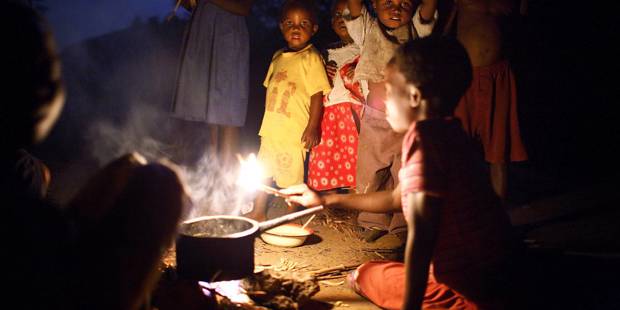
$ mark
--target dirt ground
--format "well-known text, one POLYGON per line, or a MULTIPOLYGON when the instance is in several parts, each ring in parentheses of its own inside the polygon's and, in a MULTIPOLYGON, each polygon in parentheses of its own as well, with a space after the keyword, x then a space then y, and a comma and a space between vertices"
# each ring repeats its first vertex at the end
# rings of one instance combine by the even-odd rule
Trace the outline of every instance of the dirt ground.
MULTIPOLYGON (((370 260, 398 260, 402 258, 401 240, 392 235, 386 235, 371 243, 362 240, 359 230, 355 224, 355 214, 344 211, 329 210, 316 216, 308 226, 315 231, 301 246, 292 248, 284 248, 265 243, 261 238, 257 239, 255 243, 255 263, 257 270, 265 267, 275 269, 289 269, 302 272, 309 272, 332 267, 357 265, 370 260)), ((320 290, 313 299, 324 304, 329 304, 334 308, 367 310, 379 308, 347 287, 344 276, 332 279, 319 281, 320 290)), ((276 217, 288 211, 285 205, 274 201, 269 210, 269 218, 276 217)), ((302 225, 310 216, 294 221, 302 225)))
MULTIPOLYGON (((363 241, 360 230, 355 224, 355 214, 347 211, 328 210, 316 215, 307 226, 313 230, 314 234, 308 237, 302 245, 297 247, 281 247, 266 243, 260 238, 255 239, 255 271, 268 270, 287 273, 308 274, 328 268, 344 267, 342 271, 332 275, 328 275, 329 279, 319 280, 320 290, 303 309, 349 309, 374 310, 379 308, 346 286, 345 277, 355 266, 370 260, 402 260, 403 246, 402 242, 394 235, 386 235, 371 243, 363 241)), ((268 218, 274 218, 292 212, 281 200, 275 200, 270 203, 268 218)), ((164 258, 164 265, 175 265, 175 254, 172 249, 164 258)), ((297 220, 292 223, 304 224, 312 216, 308 216, 297 220)), ((194 302, 183 309, 197 308, 194 302)), ((167 308, 162 306, 159 310, 167 308)))

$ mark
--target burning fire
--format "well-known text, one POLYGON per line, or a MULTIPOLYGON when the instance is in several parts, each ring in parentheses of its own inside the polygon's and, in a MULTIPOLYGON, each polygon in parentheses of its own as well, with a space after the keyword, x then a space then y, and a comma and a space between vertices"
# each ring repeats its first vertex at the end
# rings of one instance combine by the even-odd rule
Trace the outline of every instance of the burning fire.
POLYGON ((261 190, 267 193, 282 197, 286 195, 281 194, 278 189, 265 185, 264 182, 267 178, 262 166, 253 153, 252 153, 245 159, 238 155, 238 157, 240 164, 239 175, 237 181, 237 185, 238 185, 247 191, 253 192, 257 190, 261 190))
POLYGON ((246 159, 242 158, 239 154, 238 158, 240 163, 239 173, 237 181, 237 185, 246 190, 253 192, 261 188, 263 184, 265 177, 264 169, 253 153, 250 153, 246 159))
POLYGON ((202 287, 203 293, 207 296, 211 296, 211 290, 229 299, 231 302, 239 304, 253 304, 253 302, 242 287, 241 282, 243 280, 232 280, 230 281, 210 282, 198 281, 199 285, 202 287))

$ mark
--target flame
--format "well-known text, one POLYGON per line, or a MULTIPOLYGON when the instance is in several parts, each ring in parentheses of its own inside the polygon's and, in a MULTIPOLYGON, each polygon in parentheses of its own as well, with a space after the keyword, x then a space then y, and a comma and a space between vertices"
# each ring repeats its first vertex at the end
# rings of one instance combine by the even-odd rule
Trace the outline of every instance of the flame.
POLYGON ((252 153, 245 159, 240 156, 238 156, 240 164, 238 178, 236 183, 242 188, 248 191, 253 192, 261 188, 265 179, 266 179, 264 170, 262 166, 253 153, 252 153))
POLYGON ((198 281, 199 285, 203 288, 203 293, 208 296, 212 295, 209 290, 213 290, 219 294, 226 297, 234 303, 243 304, 252 304, 253 302, 242 287, 241 284, 241 280, 233 280, 229 281, 211 282, 198 281))

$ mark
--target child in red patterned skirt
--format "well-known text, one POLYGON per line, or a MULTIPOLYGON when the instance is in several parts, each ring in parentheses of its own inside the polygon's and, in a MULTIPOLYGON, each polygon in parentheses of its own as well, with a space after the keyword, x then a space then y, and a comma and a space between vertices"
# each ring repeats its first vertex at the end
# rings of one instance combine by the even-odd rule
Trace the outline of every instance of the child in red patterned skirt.
POLYGON ((321 191, 355 187, 356 181, 356 170, 358 135, 359 129, 357 125, 364 101, 359 82, 353 82, 353 75, 359 56, 360 49, 353 41, 349 35, 342 16, 346 6, 346 0, 335 0, 331 9, 332 17, 331 22, 332 28, 341 41, 328 46, 327 73, 334 87, 330 93, 323 98, 324 108, 322 127, 321 143, 311 150, 308 175, 308 183, 314 190, 321 191))

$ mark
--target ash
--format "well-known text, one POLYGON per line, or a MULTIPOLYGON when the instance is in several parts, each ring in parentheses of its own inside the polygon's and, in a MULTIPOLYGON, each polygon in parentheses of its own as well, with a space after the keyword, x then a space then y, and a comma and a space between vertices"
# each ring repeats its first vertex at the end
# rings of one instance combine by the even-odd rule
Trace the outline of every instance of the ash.
POLYGON ((254 274, 243 281, 243 286, 247 293, 257 304, 273 309, 298 309, 308 302, 312 296, 316 294, 320 289, 318 283, 307 274, 274 272, 265 270, 254 274))

